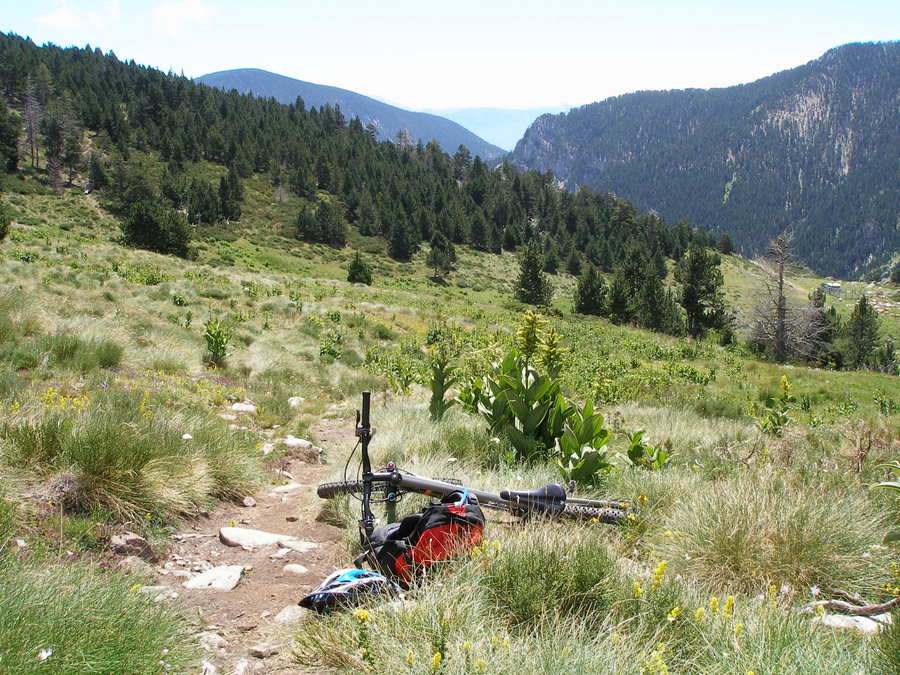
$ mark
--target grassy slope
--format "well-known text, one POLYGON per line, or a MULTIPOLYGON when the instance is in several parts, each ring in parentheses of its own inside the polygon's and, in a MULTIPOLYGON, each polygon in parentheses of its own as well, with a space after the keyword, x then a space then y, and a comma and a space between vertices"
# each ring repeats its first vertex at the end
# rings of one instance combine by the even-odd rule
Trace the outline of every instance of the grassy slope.
MULTIPOLYGON (((378 614, 372 628, 392 649, 378 652, 379 667, 401 666, 409 648, 421 665, 442 629, 433 616, 465 609, 473 618, 443 638, 448 672, 464 671, 481 658, 499 673, 515 662, 557 672, 558 640, 569 631, 572 671, 597 672, 598 662, 636 673, 662 640, 673 650, 663 657, 674 668, 697 667, 716 672, 770 672, 801 662, 803 671, 847 672, 874 652, 857 638, 808 631, 807 624, 753 610, 752 598, 772 583, 793 586, 775 605, 799 604, 806 591, 797 584, 818 582, 870 593, 888 579, 883 552, 872 548, 888 520, 899 515, 887 497, 864 489, 881 475, 873 464, 896 453, 898 418, 879 414, 872 392, 896 393, 897 379, 871 373, 822 371, 760 362, 710 344, 697 345, 570 314, 573 278, 557 276, 554 306, 565 314, 554 320, 571 352, 562 376, 570 395, 607 397, 607 422, 619 431, 645 428, 651 442, 669 442, 676 453, 672 467, 659 474, 618 473, 609 478, 607 491, 632 498, 644 494, 647 523, 623 534, 600 533, 597 565, 604 575, 583 582, 608 584, 613 597, 596 601, 603 625, 584 625, 581 611, 559 617, 558 628, 531 623, 490 594, 491 572, 452 575, 444 588, 426 590, 421 606, 441 610, 378 614), (753 421, 767 395, 775 394, 784 373, 805 405, 792 410, 793 423, 783 439, 759 439, 753 421), (682 576, 666 597, 628 598, 632 581, 664 557, 682 576), (735 593, 740 609, 726 626, 683 621, 711 594, 735 593), (633 559, 634 569, 613 572, 603 557, 633 559), (664 619, 675 603, 684 604, 684 618, 672 623, 664 619), (733 638, 737 620, 747 627, 746 643, 733 638), (510 640, 509 656, 487 637, 510 640), (799 524, 791 539, 778 543, 786 528, 799 524), (707 518, 713 502, 723 519, 707 518)), ((421 340, 429 325, 443 319, 465 328, 482 343, 509 341, 522 307, 509 300, 516 258, 460 251, 459 268, 444 285, 431 280, 421 251, 410 264, 373 257, 375 285, 353 287, 344 281, 352 249, 383 251, 383 243, 351 233, 351 247, 341 251, 299 243, 289 235, 300 200, 278 201, 261 176, 247 180, 243 222, 200 232, 199 260, 190 262, 120 247, 115 220, 99 209, 93 196, 47 194, 29 177, 8 200, 16 225, 0 249, 0 282, 15 295, 13 316, 18 340, 63 334, 113 342, 124 349, 115 369, 45 359, 21 372, 8 356, 0 403, 16 424, 62 412, 74 418, 81 414, 66 407, 83 397, 102 415, 105 389, 148 397, 148 410, 190 412, 184 428, 201 426, 228 401, 248 396, 263 407, 257 426, 280 424, 299 435, 313 418, 351 410, 361 389, 385 390, 386 382, 362 368, 366 350, 421 340), (202 324, 213 316, 235 323, 235 339, 225 372, 212 373, 202 365, 202 324), (321 344, 337 333, 342 339, 340 359, 332 364, 320 357, 321 344), (298 393, 307 398, 299 412, 286 407, 286 397, 298 393)), ((552 468, 495 468, 479 422, 455 411, 438 427, 428 421, 421 388, 379 410, 377 453, 400 459, 413 470, 441 472, 448 454, 460 458, 453 471, 489 485, 538 484, 555 478, 552 468)), ((332 666, 352 666, 351 619, 338 617, 330 624, 304 624, 300 650, 332 666)), ((57 477, 22 461, 21 446, 7 440, 0 448, 6 466, 0 486, 11 497, 57 477)), ((728 257, 725 266, 728 294, 743 306, 754 296, 750 262, 728 257)), ((64 539, 53 546, 90 548, 99 542, 77 518, 59 516, 64 539)), ((251 432, 211 444, 236 459, 255 458, 261 437, 251 432)), ((506 566, 521 543, 502 528, 496 530, 506 566)), ((177 509, 164 508, 142 525, 149 533, 171 521, 177 509)), ((51 536, 33 524, 34 514, 21 513, 20 533, 51 536)), ((209 489, 208 495, 186 495, 187 511, 228 490, 209 489)), ((225 487, 254 479, 249 468, 219 479, 225 487)), ((792 277, 799 300, 820 280, 792 277)), ((115 521, 115 504, 103 502, 96 523, 115 521)), ((539 558, 568 545, 552 542, 527 553, 539 558)), ((884 331, 897 336, 899 321, 888 316, 884 331)))

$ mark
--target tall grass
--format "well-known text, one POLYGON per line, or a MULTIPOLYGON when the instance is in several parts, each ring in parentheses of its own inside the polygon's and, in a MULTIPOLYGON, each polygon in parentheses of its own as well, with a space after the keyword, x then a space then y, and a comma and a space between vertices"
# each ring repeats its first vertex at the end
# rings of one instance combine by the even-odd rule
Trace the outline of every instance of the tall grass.
POLYGON ((886 581, 888 554, 879 544, 884 532, 883 514, 869 502, 861 486, 855 491, 846 485, 822 483, 811 484, 770 468, 760 468, 726 480, 695 485, 689 495, 676 503, 662 515, 661 527, 653 533, 651 546, 657 556, 670 562, 675 570, 719 589, 762 592, 771 584, 789 584, 804 594, 811 585, 826 588, 851 588, 864 595, 876 589, 886 581))
POLYGON ((216 497, 238 497, 252 491, 260 476, 251 439, 227 431, 217 422, 200 416, 183 414, 151 400, 145 392, 112 392, 97 396, 93 402, 45 394, 43 407, 29 410, 0 427, 0 464, 27 471, 45 484, 51 497, 76 513, 100 506, 127 520, 166 520, 195 513, 216 497), (186 432, 194 438, 183 439, 186 432))
POLYGON ((136 593, 132 579, 80 563, 41 566, 15 561, 8 556, 0 559, 0 673, 129 673, 155 675, 161 672, 187 672, 200 657, 187 632, 188 625, 170 609, 136 593))

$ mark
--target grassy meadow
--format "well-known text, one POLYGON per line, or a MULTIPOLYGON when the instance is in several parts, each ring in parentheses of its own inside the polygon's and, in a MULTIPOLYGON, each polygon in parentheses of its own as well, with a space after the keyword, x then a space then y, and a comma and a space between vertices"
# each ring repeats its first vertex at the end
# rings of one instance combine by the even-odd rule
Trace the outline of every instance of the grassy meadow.
MULTIPOLYGON (((196 231, 196 260, 182 260, 122 247, 116 222, 91 196, 73 190, 54 195, 32 174, 3 178, 4 198, 14 221, 0 254, 0 672, 160 672, 160 659, 174 672, 196 672, 200 657, 179 614, 129 592, 130 580, 104 569, 106 540, 125 525, 157 542, 216 501, 252 493, 264 480, 261 448, 267 428, 304 437, 317 419, 351 415, 363 390, 375 391, 373 456, 424 475, 453 476, 485 488, 530 488, 561 479, 553 462, 509 463, 505 441, 492 438, 483 420, 454 406, 438 423, 429 418, 426 346, 435 331, 450 332, 464 348, 456 364, 464 377, 479 375, 513 345, 524 307, 511 299, 517 259, 460 250, 456 272, 434 280, 421 250, 409 264, 383 257, 384 243, 350 232, 351 244, 343 251, 299 242, 291 234, 301 199, 273 192, 263 175, 246 180, 243 221, 196 231), (222 367, 210 367, 204 330, 210 321, 225 326, 229 338, 222 367), (348 285, 345 268, 357 248, 373 266, 373 286, 348 285), (231 403, 250 399, 259 409, 230 429, 218 417, 231 403), (306 399, 298 409, 286 403, 296 394, 306 399)), ((404 672, 837 673, 897 672, 900 616, 877 639, 813 624, 796 610, 820 593, 842 590, 878 602, 900 592, 899 551, 880 542, 900 518, 900 504, 889 492, 868 487, 889 475, 876 465, 900 457, 900 389, 897 378, 870 372, 840 372, 762 362, 741 347, 671 338, 572 314, 573 277, 563 274, 552 278, 556 293, 546 317, 563 338, 560 380, 567 398, 597 403, 612 434, 608 455, 617 468, 586 493, 626 498, 640 505, 640 517, 621 528, 533 522, 524 525, 489 521, 486 545, 470 558, 436 571, 402 603, 306 620, 295 630, 297 662, 338 671, 404 672), (673 459, 662 470, 640 470, 615 459, 638 429, 648 444, 666 448, 673 459), (786 377, 794 400, 777 435, 760 431, 768 397, 778 397, 786 377)), ((758 270, 752 262, 730 257, 724 263, 729 300, 746 309, 758 291, 758 270)), ((322 508, 347 526, 348 565, 355 543, 355 514, 339 502, 322 508)), ((797 299, 804 298, 821 280, 803 274, 790 279, 797 299)), ((847 315, 862 284, 847 284, 837 308, 847 315)), ((882 333, 900 337, 900 317, 886 314, 882 333)), ((878 284, 866 291, 896 302, 898 288, 878 284)), ((344 457, 328 457, 338 476, 344 457)))

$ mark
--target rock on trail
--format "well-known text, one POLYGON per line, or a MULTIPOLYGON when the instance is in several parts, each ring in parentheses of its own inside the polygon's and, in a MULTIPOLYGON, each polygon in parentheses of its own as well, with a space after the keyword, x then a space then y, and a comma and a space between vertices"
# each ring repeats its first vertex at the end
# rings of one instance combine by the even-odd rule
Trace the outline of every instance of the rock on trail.
POLYGON ((208 588, 225 591, 231 591, 238 583, 245 568, 240 565, 224 565, 216 567, 192 577, 183 583, 183 587, 190 589, 199 589, 208 588))
POLYGON ((273 533, 245 528, 233 527, 222 527, 219 532, 220 541, 224 544, 234 547, 255 547, 272 545, 281 548, 287 548, 299 552, 304 552, 318 548, 318 544, 287 535, 273 533))

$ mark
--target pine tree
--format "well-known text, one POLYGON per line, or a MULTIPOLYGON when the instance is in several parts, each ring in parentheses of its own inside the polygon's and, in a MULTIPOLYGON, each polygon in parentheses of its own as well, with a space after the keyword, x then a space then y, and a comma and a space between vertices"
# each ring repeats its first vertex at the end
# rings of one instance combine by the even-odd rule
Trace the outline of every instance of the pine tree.
POLYGON ((724 301, 721 289, 724 283, 722 274, 719 268, 720 260, 717 255, 702 247, 692 247, 685 254, 676 269, 676 278, 682 285, 680 302, 686 313, 688 333, 695 338, 701 337, 707 329, 717 327, 721 321, 724 310, 724 301))
POLYGON ((729 234, 723 234, 718 241, 717 246, 717 250, 724 255, 728 255, 732 253, 734 249, 733 241, 729 234))
POLYGON ((617 324, 626 323, 631 320, 630 305, 631 291, 630 284, 622 267, 617 267, 614 273, 610 286, 608 294, 608 311, 610 320, 617 324))
POLYGON ((555 275, 559 272, 560 261, 555 246, 551 246, 544 256, 544 271, 548 274, 555 275))
POLYGON ((857 302, 845 327, 841 342, 847 365, 851 368, 858 369, 866 366, 870 356, 878 345, 880 318, 878 314, 868 301, 864 293, 857 302))
POLYGON ((417 247, 417 242, 405 217, 399 216, 395 222, 390 232, 389 243, 389 255, 396 260, 407 261, 411 258, 417 247))
POLYGON ((0 171, 5 171, 9 173, 15 172, 18 168, 19 156, 18 146, 19 128, 18 117, 7 109, 5 101, 0 96, 0 171))
POLYGON ((126 243, 132 246, 157 252, 185 256, 188 251, 189 232, 187 224, 181 214, 160 205, 158 199, 153 201, 140 201, 133 204, 121 224, 126 243))
POLYGON ((582 262, 581 257, 577 251, 573 248, 567 259, 566 266, 567 271, 572 275, 577 277, 581 274, 582 262))
POLYGON ((542 258, 540 246, 536 240, 532 239, 529 243, 524 246, 520 259, 520 272, 515 291, 516 298, 521 302, 534 305, 548 305, 551 299, 553 291, 548 279, 542 270, 542 258))
POLYGON ((372 285, 372 274, 369 266, 361 257, 357 250, 355 256, 348 269, 348 275, 347 280, 351 283, 362 283, 368 285, 372 285))
POLYGON ((456 254, 454 246, 442 232, 435 232, 431 239, 429 255, 426 261, 426 265, 434 269, 434 275, 436 278, 446 274, 452 269, 453 264, 456 260, 456 254))
POLYGON ((591 264, 586 264, 580 277, 578 278, 574 301, 574 309, 576 313, 595 315, 605 315, 607 311, 607 287, 597 268, 591 264))
POLYGON ((346 244, 346 227, 343 219, 337 208, 330 201, 324 201, 319 204, 316 214, 316 220, 318 229, 319 241, 327 244, 333 247, 340 248, 346 244))

